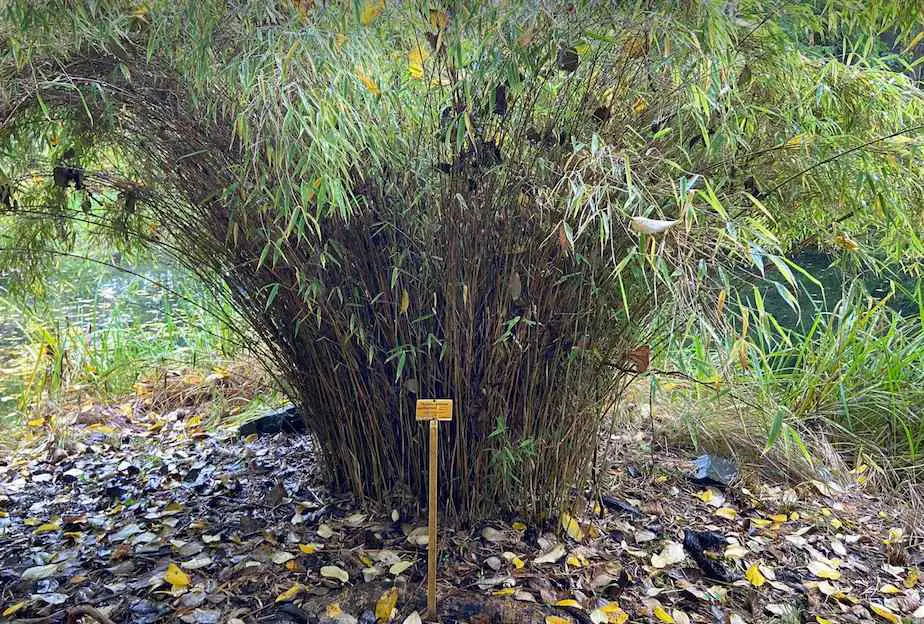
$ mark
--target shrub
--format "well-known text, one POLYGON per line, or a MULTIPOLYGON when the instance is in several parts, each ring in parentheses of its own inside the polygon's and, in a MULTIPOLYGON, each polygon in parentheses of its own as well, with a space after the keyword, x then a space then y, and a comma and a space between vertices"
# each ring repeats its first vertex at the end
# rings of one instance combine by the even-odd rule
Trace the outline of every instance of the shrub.
MULTIPOLYGON (((860 166, 871 178, 843 203, 845 211, 872 198, 904 207, 921 188, 908 143, 889 144, 878 137, 920 117, 921 103, 907 80, 877 66, 855 68, 795 52, 800 27, 823 28, 798 12, 762 20, 727 15, 725 3, 667 3, 659 10, 601 4, 453 3, 452 8, 370 2, 327 6, 298 1, 279 6, 201 2, 150 2, 129 10, 119 1, 60 9, 59 2, 10 2, 1 31, 10 41, 0 60, 0 141, 34 160, 11 160, 5 264, 30 272, 49 249, 66 244, 74 219, 125 245, 150 244, 177 258, 238 311, 260 354, 304 411, 337 483, 379 501, 402 491, 423 493, 426 431, 413 420, 416 397, 453 397, 457 410, 440 452, 447 509, 463 517, 497 508, 540 516, 555 509, 585 473, 607 405, 641 364, 639 345, 656 345, 671 325, 648 323, 653 310, 700 310, 723 264, 748 262, 788 269, 779 252, 802 231, 833 220, 830 201, 860 166), (782 233, 772 209, 791 205, 796 194, 799 204, 782 233), (831 82, 814 107, 802 103, 810 83, 831 82), (901 157, 885 164, 867 149, 851 149, 863 141, 901 157), (889 184, 873 178, 887 169, 889 184)), ((874 217, 862 215, 842 227, 862 233, 874 217)))

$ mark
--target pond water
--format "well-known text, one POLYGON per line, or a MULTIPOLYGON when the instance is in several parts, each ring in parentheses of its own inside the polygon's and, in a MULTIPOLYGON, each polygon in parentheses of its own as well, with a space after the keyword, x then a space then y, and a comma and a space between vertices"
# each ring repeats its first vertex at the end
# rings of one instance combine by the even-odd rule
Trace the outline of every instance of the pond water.
MULTIPOLYGON (((160 324, 176 305, 178 297, 172 292, 182 287, 175 271, 165 263, 149 262, 129 267, 138 276, 106 265, 73 258, 62 258, 56 265, 45 286, 45 296, 24 301, 8 296, 7 281, 0 275, 0 420, 12 418, 23 381, 24 369, 34 365, 36 339, 45 329, 60 336, 75 329, 90 336, 117 324, 129 324, 134 328, 150 328, 160 324)), ((117 265, 121 259, 113 256, 104 260, 117 265)))

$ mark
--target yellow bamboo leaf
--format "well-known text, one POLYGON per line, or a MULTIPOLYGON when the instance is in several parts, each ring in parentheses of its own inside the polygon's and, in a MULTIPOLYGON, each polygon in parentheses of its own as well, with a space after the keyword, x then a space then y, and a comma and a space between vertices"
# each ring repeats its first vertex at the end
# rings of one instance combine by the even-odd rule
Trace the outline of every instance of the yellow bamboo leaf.
POLYGON ((399 311, 400 314, 406 314, 409 308, 410 303, 409 294, 407 289, 403 289, 401 299, 399 311))
POLYGON ((428 50, 417 44, 408 54, 408 66, 411 77, 416 80, 421 80, 424 75, 424 62, 429 58, 430 54, 428 50))
POLYGON ((387 622, 392 619, 392 615, 396 608, 399 593, 398 588, 392 587, 381 595, 376 604, 375 611, 376 619, 380 622, 387 622))
POLYGON ((562 512, 560 519, 561 526, 571 538, 577 541, 581 541, 584 537, 584 533, 576 519, 566 512, 562 512))
POLYGON ((275 602, 281 602, 290 601, 293 599, 305 589, 305 586, 299 583, 295 583, 292 587, 278 595, 275 600, 275 602))
POLYGON ((729 520, 733 520, 737 518, 737 514, 736 510, 728 507, 723 507, 714 511, 715 515, 729 520))
POLYGON ((553 603, 553 606, 566 607, 581 608, 581 606, 576 600, 572 599, 563 599, 553 603))
POLYGON ((316 553, 319 549, 321 545, 313 543, 305 544, 299 543, 298 547, 301 552, 305 554, 312 554, 316 553))
POLYGON ((431 8, 429 11, 429 20, 431 25, 438 30, 448 27, 449 22, 449 17, 447 13, 431 8))
POLYGON ((665 610, 663 606, 657 605, 653 610, 653 614, 658 620, 667 624, 675 624, 675 620, 671 614, 665 610))
POLYGON ((545 624, 572 624, 571 620, 559 616, 551 615, 547 615, 545 618, 545 624))
POLYGON ((339 51, 342 47, 347 41, 347 36, 342 33, 336 33, 334 39, 334 44, 335 50, 339 51))
POLYGON ((816 623, 819 624, 834 624, 836 623, 832 620, 828 619, 816 615, 816 623))
POLYGON ((189 586, 191 582, 189 575, 185 572, 177 565, 171 561, 164 575, 164 580, 176 588, 183 588, 189 586))
POLYGON ((45 423, 45 419, 41 417, 39 418, 31 419, 27 421, 27 426, 31 428, 37 428, 43 426, 45 423))
POLYGON ((514 588, 504 588, 493 592, 493 596, 509 596, 516 592, 514 588))
POLYGON ((882 605, 870 603, 870 609, 882 618, 889 622, 891 624, 901 624, 901 618, 882 605))
POLYGON ((33 533, 37 535, 50 532, 59 531, 60 527, 59 523, 55 522, 49 522, 41 525, 36 528, 33 533))
POLYGON ((817 577, 820 578, 832 580, 838 580, 841 576, 840 572, 824 562, 813 560, 808 565, 809 571, 817 577))
POLYGON ((909 572, 903 583, 906 588, 910 589, 915 587, 919 581, 920 577, 920 573, 918 568, 912 568, 909 572))
POLYGON ((367 0, 362 6, 360 14, 360 21, 362 25, 367 26, 371 24, 383 11, 385 5, 384 0, 367 0))
POLYGON ((355 71, 355 75, 364 85, 369 92, 376 96, 380 96, 381 92, 378 86, 371 76, 369 76, 362 67, 357 67, 355 71))
POLYGON ((14 604, 5 609, 2 614, 2 617, 8 617, 14 614, 20 610, 29 603, 25 600, 14 604))
POLYGON ((519 531, 524 531, 527 529, 527 525, 525 523, 518 521, 514 521, 511 526, 514 530, 519 531))
POLYGON ((755 587, 760 587, 765 584, 766 580, 764 576, 761 572, 758 565, 755 563, 749 567, 745 574, 745 578, 755 587))

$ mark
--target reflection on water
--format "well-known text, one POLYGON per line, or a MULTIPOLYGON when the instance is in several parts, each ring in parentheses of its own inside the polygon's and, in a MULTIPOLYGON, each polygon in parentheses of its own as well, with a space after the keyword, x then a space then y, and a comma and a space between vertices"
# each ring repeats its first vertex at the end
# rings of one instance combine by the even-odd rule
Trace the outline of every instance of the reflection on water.
POLYGON ((54 328, 59 335, 73 329, 91 337, 116 321, 124 324, 129 318, 132 326, 141 329, 158 326, 176 303, 178 297, 170 292, 178 288, 175 272, 169 266, 152 263, 129 267, 137 276, 105 265, 72 258, 62 258, 46 281, 43 296, 22 301, 8 296, 8 281, 0 274, 0 419, 9 418, 23 383, 23 367, 34 364, 34 344, 30 344, 27 328, 40 325, 54 328))

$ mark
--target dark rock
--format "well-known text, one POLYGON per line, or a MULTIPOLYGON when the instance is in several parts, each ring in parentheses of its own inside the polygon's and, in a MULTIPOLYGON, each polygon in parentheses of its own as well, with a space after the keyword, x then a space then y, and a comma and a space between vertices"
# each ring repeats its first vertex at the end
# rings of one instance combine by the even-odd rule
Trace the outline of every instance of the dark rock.
POLYGON ((243 437, 253 434, 264 435, 279 433, 301 434, 306 432, 305 422, 301 414, 295 406, 289 406, 284 408, 268 413, 256 419, 243 424, 239 429, 239 435, 243 437))
POLYGON ((701 485, 712 485, 724 488, 731 484, 738 477, 738 471, 737 467, 731 460, 722 457, 705 454, 694 460, 694 469, 689 478, 694 482, 701 485))

